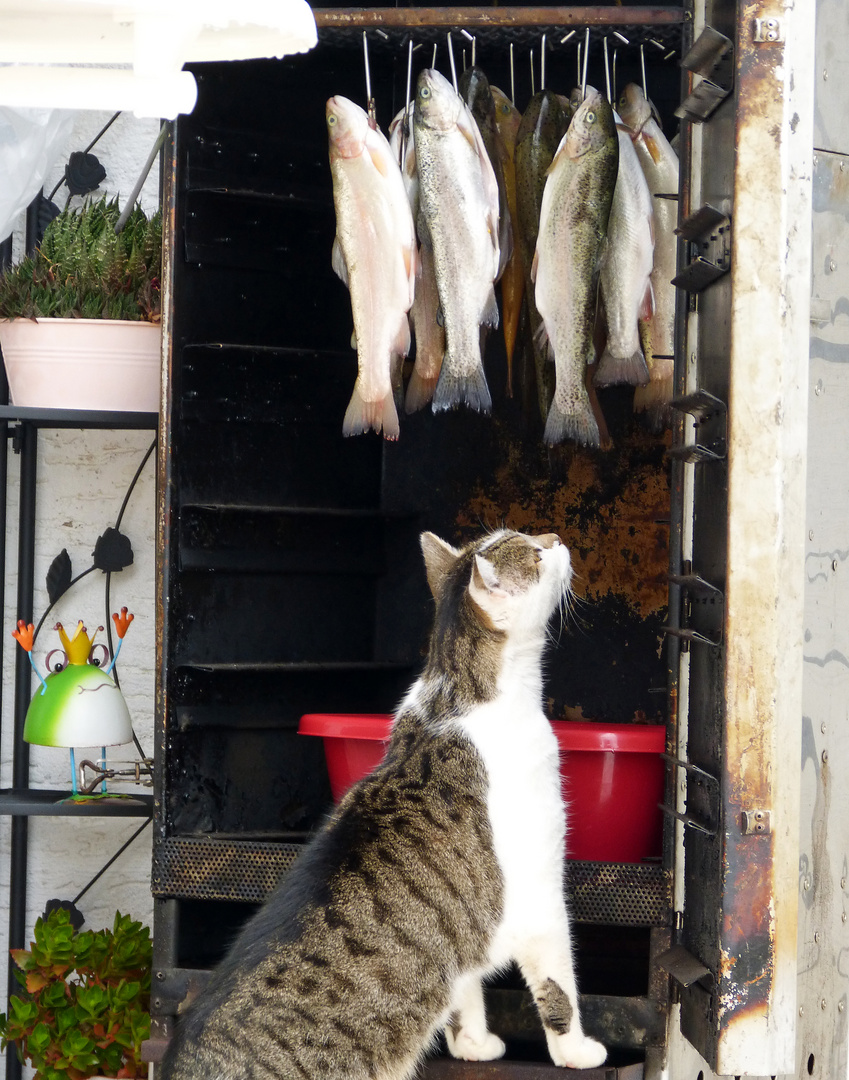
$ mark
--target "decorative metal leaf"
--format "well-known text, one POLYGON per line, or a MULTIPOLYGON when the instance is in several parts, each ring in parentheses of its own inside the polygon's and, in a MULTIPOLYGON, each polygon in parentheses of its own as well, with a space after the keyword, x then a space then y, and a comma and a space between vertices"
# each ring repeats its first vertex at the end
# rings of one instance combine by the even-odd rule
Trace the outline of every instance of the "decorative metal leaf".
POLYGON ((130 539, 115 528, 109 527, 97 540, 93 554, 94 566, 105 572, 114 572, 119 571, 133 563, 134 557, 130 539))
POLYGON ((72 567, 70 558, 66 549, 62 550, 53 561, 46 576, 46 584, 48 596, 51 604, 55 603, 69 588, 72 578, 72 567))

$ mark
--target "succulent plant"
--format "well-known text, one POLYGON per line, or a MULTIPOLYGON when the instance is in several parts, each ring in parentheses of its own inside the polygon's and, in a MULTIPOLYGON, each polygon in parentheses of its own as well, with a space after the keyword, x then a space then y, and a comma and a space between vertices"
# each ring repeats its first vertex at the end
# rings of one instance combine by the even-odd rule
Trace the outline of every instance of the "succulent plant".
POLYGON ((77 932, 67 909, 59 907, 37 921, 31 948, 11 950, 22 992, 9 998, 9 1015, 0 1015, 0 1046, 14 1045, 21 1060, 30 1063, 35 1070, 35 1080, 77 1080, 94 1075, 143 1080, 149 1071, 141 1059, 141 1044, 150 1034, 149 1008, 152 954, 150 930, 127 915, 116 914, 112 930, 77 932))
POLYGON ((51 221, 35 254, 23 259, 0 276, 0 318, 98 318, 156 322, 160 321, 161 214, 158 210, 150 219, 137 205, 131 212, 121 232, 114 231, 121 213, 116 198, 107 201, 105 197, 80 209, 65 210, 51 221))

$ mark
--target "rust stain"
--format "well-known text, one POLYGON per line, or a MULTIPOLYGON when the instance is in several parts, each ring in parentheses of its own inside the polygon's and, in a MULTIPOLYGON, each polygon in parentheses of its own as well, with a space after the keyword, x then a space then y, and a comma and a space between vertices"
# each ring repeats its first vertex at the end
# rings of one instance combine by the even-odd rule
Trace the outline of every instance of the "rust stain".
POLYGON ((532 533, 556 531, 571 550, 575 575, 573 584, 577 596, 592 601, 613 593, 624 596, 634 612, 643 618, 664 612, 668 601, 668 549, 670 501, 669 477, 662 460, 662 449, 669 442, 635 427, 610 452, 602 453, 573 448, 564 451, 561 461, 564 472, 562 482, 524 475, 512 454, 484 489, 480 486, 457 517, 459 527, 472 533, 482 521, 532 533))

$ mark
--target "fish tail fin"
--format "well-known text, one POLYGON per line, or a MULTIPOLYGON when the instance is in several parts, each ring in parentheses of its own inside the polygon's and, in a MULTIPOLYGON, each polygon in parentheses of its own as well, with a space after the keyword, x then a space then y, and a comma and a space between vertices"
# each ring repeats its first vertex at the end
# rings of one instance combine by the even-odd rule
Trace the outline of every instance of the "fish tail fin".
POLYGON ((453 372, 449 363, 444 362, 432 399, 432 410, 436 412, 454 408, 461 404, 465 404, 473 410, 487 414, 491 412, 492 402, 482 365, 478 364, 477 368, 468 375, 458 375, 453 372))
POLYGON ((405 400, 405 410, 407 414, 411 414, 421 409, 432 400, 438 380, 438 374, 432 377, 423 377, 414 367, 407 388, 405 400))
POLYGON ((649 381, 649 370, 642 350, 639 348, 630 355, 623 357, 614 357, 607 347, 600 358, 594 380, 595 385, 601 387, 625 383, 644 387, 649 381))
POLYGON ((383 399, 376 401, 365 401, 360 391, 358 378, 343 420, 343 436, 349 436, 363 433, 369 430, 382 431, 385 438, 391 441, 397 440, 400 430, 393 389, 391 389, 383 399))
POLYGON ((564 408, 558 401, 556 395, 550 407, 543 437, 545 443, 551 447, 567 439, 592 447, 599 447, 600 441, 599 428, 586 392, 581 385, 582 393, 574 403, 570 403, 568 408, 564 408))

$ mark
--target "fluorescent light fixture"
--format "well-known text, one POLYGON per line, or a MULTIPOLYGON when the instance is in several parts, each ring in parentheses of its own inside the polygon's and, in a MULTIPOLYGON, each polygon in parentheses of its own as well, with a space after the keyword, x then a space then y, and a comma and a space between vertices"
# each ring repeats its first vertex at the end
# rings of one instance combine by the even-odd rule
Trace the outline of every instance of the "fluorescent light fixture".
POLYGON ((170 118, 193 109, 197 91, 192 74, 180 71, 185 63, 279 57, 309 50, 317 41, 315 21, 307 0, 129 0, 123 4, 114 0, 0 0, 0 105, 109 110, 132 110, 136 115, 170 118))

